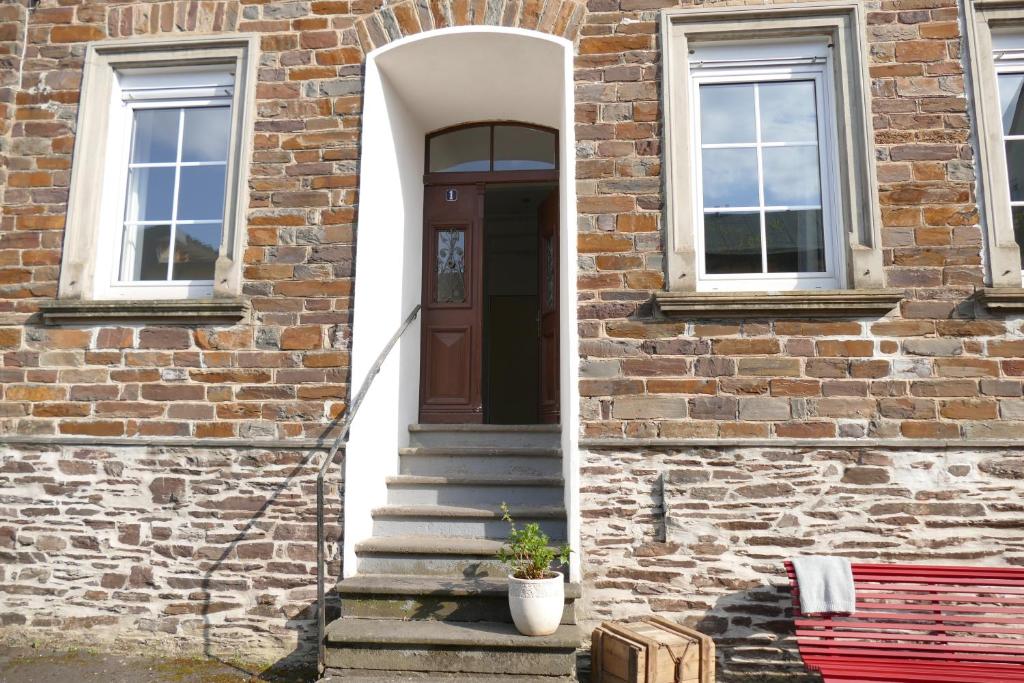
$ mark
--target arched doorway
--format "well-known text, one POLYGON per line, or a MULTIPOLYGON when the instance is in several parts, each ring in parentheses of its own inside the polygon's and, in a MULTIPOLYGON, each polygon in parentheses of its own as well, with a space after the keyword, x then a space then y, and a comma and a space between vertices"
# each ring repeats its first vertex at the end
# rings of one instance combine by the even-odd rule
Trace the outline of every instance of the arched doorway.
MULTIPOLYGON (((552 253, 557 287, 552 291, 559 310, 557 347, 559 430, 563 459, 569 541, 578 544, 578 374, 576 312, 575 163, 572 42, 534 31, 484 26, 468 26, 433 31, 396 41, 367 55, 359 165, 359 200, 356 235, 351 384, 358 388, 386 342, 413 308, 424 300, 426 140, 429 134, 472 122, 515 122, 557 133, 557 253, 552 253)), ((367 395, 352 428, 345 455, 344 494, 344 574, 349 577, 356 568, 356 545, 372 536, 372 511, 387 503, 387 479, 399 473, 398 451, 410 444, 410 425, 420 421, 420 382, 422 361, 422 315, 395 347, 367 395)), ((572 572, 578 577, 578 562, 574 556, 572 572)))
POLYGON ((559 420, 558 315, 559 160, 557 130, 514 122, 490 122, 461 125, 431 133, 425 141, 422 331, 419 422, 423 423, 554 424, 559 420))

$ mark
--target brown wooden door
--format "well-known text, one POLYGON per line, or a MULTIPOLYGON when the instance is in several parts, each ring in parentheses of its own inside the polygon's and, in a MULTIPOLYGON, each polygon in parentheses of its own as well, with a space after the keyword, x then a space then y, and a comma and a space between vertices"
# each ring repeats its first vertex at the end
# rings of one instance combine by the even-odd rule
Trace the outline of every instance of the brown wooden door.
POLYGON ((424 266, 420 398, 420 421, 424 423, 479 423, 483 421, 481 382, 482 323, 483 203, 482 185, 425 186, 424 212, 424 266))
POLYGON ((558 190, 554 190, 541 204, 538 210, 539 306, 539 357, 540 419, 542 423, 558 423, 560 416, 559 381, 559 202, 558 190))

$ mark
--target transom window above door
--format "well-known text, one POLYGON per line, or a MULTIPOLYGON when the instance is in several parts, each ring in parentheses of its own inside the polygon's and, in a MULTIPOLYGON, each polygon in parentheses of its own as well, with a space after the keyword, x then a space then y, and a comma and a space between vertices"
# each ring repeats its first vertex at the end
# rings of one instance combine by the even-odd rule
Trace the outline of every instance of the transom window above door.
POLYGON ((427 137, 427 159, 426 168, 428 173, 469 173, 551 171, 558 169, 557 144, 557 135, 554 131, 524 124, 498 123, 462 125, 434 133, 427 137))
POLYGON ((699 45, 690 57, 693 114, 696 242, 699 248, 699 288, 704 290, 785 289, 830 289, 840 286, 842 266, 838 241, 843 231, 836 199, 834 119, 828 49, 824 41, 757 45, 699 45))

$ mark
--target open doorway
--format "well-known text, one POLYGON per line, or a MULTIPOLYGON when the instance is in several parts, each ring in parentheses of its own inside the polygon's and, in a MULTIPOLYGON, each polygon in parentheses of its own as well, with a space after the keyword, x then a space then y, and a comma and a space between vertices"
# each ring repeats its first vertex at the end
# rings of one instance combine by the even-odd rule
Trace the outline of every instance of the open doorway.
POLYGON ((559 212, 557 133, 544 128, 504 122, 460 126, 428 136, 424 196, 424 266, 420 421, 426 423, 538 424, 559 422, 558 252, 559 212))
POLYGON ((556 183, 535 184, 499 184, 486 186, 484 194, 483 394, 485 423, 494 424, 533 424, 541 422, 541 326, 542 320, 540 292, 543 287, 541 277, 546 266, 541 260, 540 243, 541 209, 557 189, 556 183))

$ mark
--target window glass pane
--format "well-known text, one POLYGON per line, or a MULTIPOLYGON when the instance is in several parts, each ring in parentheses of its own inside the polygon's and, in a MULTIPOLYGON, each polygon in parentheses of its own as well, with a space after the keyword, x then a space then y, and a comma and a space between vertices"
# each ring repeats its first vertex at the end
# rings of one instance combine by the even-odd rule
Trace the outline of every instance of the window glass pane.
POLYGON ((1024 201, 1024 140, 1009 140, 1005 142, 1011 201, 1024 201))
POLYGON ((704 218, 704 235, 705 269, 708 274, 762 273, 762 252, 760 238, 760 213, 705 213, 704 218))
POLYGON ((134 111, 134 131, 132 143, 131 163, 162 163, 175 162, 177 158, 177 149, 180 109, 138 109, 134 111))
POLYGON ((766 147, 762 148, 763 160, 764 188, 765 204, 769 206, 820 205, 821 198, 820 183, 820 174, 817 146, 794 146, 790 147, 766 147))
POLYGON ((555 135, 550 132, 522 126, 494 126, 494 171, 519 170, 550 170, 556 168, 556 154, 555 135))
POLYGON ((218 254, 221 236, 221 224, 178 225, 175 232, 174 263, 172 269, 172 280, 213 280, 215 265, 218 254))
POLYGON ((765 235, 767 255, 767 271, 774 273, 792 272, 809 273, 825 272, 825 264, 823 227, 821 210, 803 210, 799 211, 765 212, 765 235))
POLYGON ((180 169, 180 177, 177 220, 220 220, 223 215, 225 176, 225 165, 211 165, 209 166, 185 166, 180 169))
POLYGON ((1004 134, 1011 135, 1017 135, 1024 134, 1024 101, 1021 96, 1024 85, 1024 74, 999 74, 998 79, 998 86, 1000 98, 1002 121, 1004 134))
POLYGON ((702 150, 703 166, 702 180, 703 184, 703 200, 705 208, 747 207, 759 205, 756 149, 752 148, 712 148, 702 150))
POLYGON ((175 171, 174 167, 144 167, 130 169, 129 174, 128 193, 125 216, 127 221, 169 220, 172 216, 171 212, 175 171))
POLYGON ((430 165, 429 172, 466 172, 490 170, 490 126, 482 126, 462 129, 430 138, 429 149, 430 165))
POLYGON ((205 161, 226 161, 230 132, 230 107, 207 107, 189 108, 185 110, 182 143, 182 161, 188 162, 205 161))
POLYGON ((753 143, 756 139, 754 116, 754 86, 750 84, 728 84, 726 85, 701 85, 699 90, 700 94, 701 120, 701 144, 744 143, 753 143))
POLYGON ((126 230, 126 249, 125 270, 122 274, 122 280, 139 281, 158 281, 167 279, 170 235, 171 230, 170 225, 145 225, 143 226, 129 226, 126 230))
POLYGON ((1015 240, 1020 248, 1021 258, 1021 266, 1024 271, 1024 206, 1014 206, 1011 210, 1015 240))
POLYGON ((465 263, 464 259, 465 245, 465 231, 458 229, 440 230, 437 235, 436 280, 436 302, 444 304, 451 303, 463 303, 465 299, 465 263))
POLYGON ((759 86, 759 102, 763 142, 810 142, 817 141, 817 118, 814 81, 763 82, 759 86))

